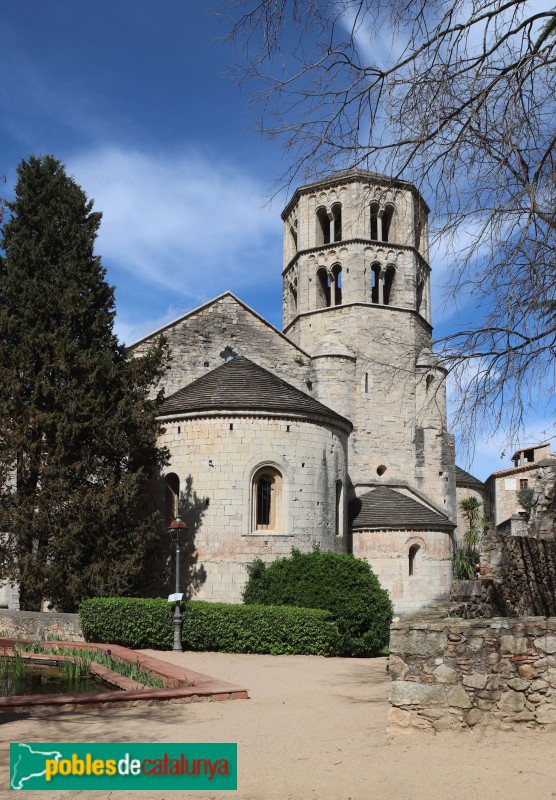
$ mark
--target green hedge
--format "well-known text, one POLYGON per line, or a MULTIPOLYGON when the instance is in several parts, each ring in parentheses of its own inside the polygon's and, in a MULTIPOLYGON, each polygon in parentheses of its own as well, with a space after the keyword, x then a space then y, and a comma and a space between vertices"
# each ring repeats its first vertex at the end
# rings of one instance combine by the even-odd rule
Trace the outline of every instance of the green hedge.
MULTIPOLYGON (((183 649, 246 653, 334 655, 338 638, 338 628, 329 611, 282 606, 241 605, 192 601, 183 604, 183 649)), ((171 649, 173 643, 172 604, 162 599, 122 598, 94 598, 83 602, 78 610, 85 640, 112 643, 136 648, 171 649)))
POLYGON ((282 605, 329 610, 339 627, 339 638, 336 651, 338 655, 359 657, 379 655, 388 642, 393 610, 387 591, 381 587, 368 562, 357 558, 350 554, 315 551, 306 554, 294 549, 291 557, 278 559, 266 564, 258 558, 248 566, 249 579, 244 590, 244 600, 245 604, 282 605))

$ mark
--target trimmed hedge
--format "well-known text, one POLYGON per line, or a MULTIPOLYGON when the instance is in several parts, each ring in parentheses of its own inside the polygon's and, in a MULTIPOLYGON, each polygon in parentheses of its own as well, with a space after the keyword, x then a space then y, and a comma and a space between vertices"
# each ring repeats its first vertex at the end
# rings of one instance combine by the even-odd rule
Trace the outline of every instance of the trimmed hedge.
MULTIPOLYGON (((330 613, 322 610, 283 606, 241 605, 196 601, 181 604, 184 616, 182 640, 185 649, 246 653, 331 655, 335 653, 338 637, 338 627, 330 613)), ((123 598, 93 598, 83 602, 78 610, 84 636, 87 641, 108 642, 134 648, 172 649, 173 642, 172 604, 163 599, 123 598)))
POLYGON ((368 562, 357 558, 350 554, 315 551, 305 554, 293 548, 291 557, 278 559, 266 564, 258 558, 248 566, 249 579, 244 590, 244 600, 245 604, 282 605, 325 609, 331 612, 339 627, 338 655, 356 657, 379 655, 389 640, 389 632, 393 611, 388 592, 381 587, 368 562))

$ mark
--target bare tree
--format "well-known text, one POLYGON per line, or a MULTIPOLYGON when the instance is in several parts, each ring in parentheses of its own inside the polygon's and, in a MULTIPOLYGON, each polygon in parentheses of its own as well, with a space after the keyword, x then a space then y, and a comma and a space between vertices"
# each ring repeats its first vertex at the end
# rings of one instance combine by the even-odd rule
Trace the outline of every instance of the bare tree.
POLYGON ((479 430, 504 426, 515 436, 529 408, 545 399, 544 413, 552 413, 555 392, 556 314, 556 167, 555 163, 556 59, 556 10, 544 7, 542 0, 331 0, 230 0, 231 40, 239 52, 238 79, 252 86, 252 100, 259 114, 261 131, 285 144, 292 163, 283 184, 355 166, 402 177, 414 182, 432 205, 433 235, 452 264, 449 296, 467 307, 480 308, 480 318, 441 343, 442 356, 461 392, 457 422, 470 441, 479 430))

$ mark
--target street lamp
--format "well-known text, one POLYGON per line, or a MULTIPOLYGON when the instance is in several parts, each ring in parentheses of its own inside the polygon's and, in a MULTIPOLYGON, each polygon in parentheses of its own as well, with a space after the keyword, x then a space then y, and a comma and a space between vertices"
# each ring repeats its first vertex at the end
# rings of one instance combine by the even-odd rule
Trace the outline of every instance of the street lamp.
POLYGON ((170 525, 168 529, 171 539, 176 548, 175 553, 176 562, 175 573, 175 593, 168 596, 169 602, 174 602, 174 614, 173 618, 174 630, 174 634, 173 651, 182 651, 182 643, 181 636, 182 626, 181 603, 183 595, 180 591, 180 541, 182 533, 185 533, 187 526, 178 516, 170 525))

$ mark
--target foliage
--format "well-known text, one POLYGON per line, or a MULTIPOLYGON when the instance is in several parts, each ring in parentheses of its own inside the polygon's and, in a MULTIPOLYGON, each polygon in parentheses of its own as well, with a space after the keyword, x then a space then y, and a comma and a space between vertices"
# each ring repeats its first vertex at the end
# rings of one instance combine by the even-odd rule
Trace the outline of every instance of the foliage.
POLYGON ((88 595, 124 595, 143 582, 149 552, 156 538, 156 517, 145 508, 139 513, 145 482, 166 456, 156 448, 158 399, 149 399, 149 392, 163 372, 164 346, 161 341, 145 358, 133 358, 114 336, 114 292, 93 249, 101 218, 79 186, 65 172, 63 165, 51 156, 25 160, 18 166, 18 179, 1 240, 4 256, 0 261, 0 530, 6 532, 1 549, 1 575, 19 583, 21 608, 39 610, 45 597, 61 610, 71 611, 88 595))
MULTIPOLYGON (((312 609, 265 607, 191 601, 181 605, 184 616, 182 638, 185 649, 260 653, 332 655, 335 651, 338 629, 330 614, 312 609)), ((83 602, 78 610, 85 640, 120 644, 134 648, 172 649, 173 641, 172 605, 164 599, 122 598, 94 598, 83 602)))
POLYGON ((249 578, 244 591, 244 602, 266 605, 291 605, 308 608, 321 608, 331 612, 339 627, 338 655, 349 656, 376 656, 389 641, 389 628, 392 618, 392 606, 387 592, 382 588, 368 563, 349 554, 316 551, 304 554, 294 548, 290 558, 277 559, 266 566, 259 558, 248 567, 249 578))
POLYGON ((517 499, 519 503, 525 511, 528 519, 531 512, 533 501, 534 496, 534 492, 533 488, 529 487, 525 487, 517 490, 517 499))
POLYGON ((556 9, 549 4, 498 0, 340 0, 331 4, 310 0, 226 0, 232 21, 229 36, 242 60, 235 69, 239 80, 251 86, 262 132, 283 142, 292 164, 283 181, 306 181, 338 169, 363 168, 404 178, 414 183, 432 204, 433 233, 446 264, 451 264, 450 290, 454 302, 482 311, 444 343, 444 363, 450 367, 461 397, 457 419, 462 437, 473 442, 477 429, 490 431, 504 423, 512 433, 519 429, 529 403, 552 410, 556 389, 553 364, 556 335, 556 138, 553 131, 556 106, 556 9))
POLYGON ((476 565, 480 562, 480 555, 477 547, 481 539, 482 532, 480 527, 484 521, 482 515, 482 504, 476 497, 470 497, 460 500, 459 507, 467 521, 467 527, 463 539, 463 546, 458 547, 454 554, 452 563, 453 575, 456 579, 472 579, 475 574, 476 565))
POLYGON ((61 655, 68 658, 64 662, 64 670, 69 678, 76 680, 89 674, 92 661, 103 665, 114 672, 143 684, 150 688, 164 688, 165 684, 163 680, 140 665, 139 659, 135 662, 125 660, 112 655, 110 651, 98 650, 90 650, 86 648, 69 648, 62 645, 54 647, 35 642, 24 645, 14 645, 14 651, 16 655, 20 652, 39 654, 61 655))

